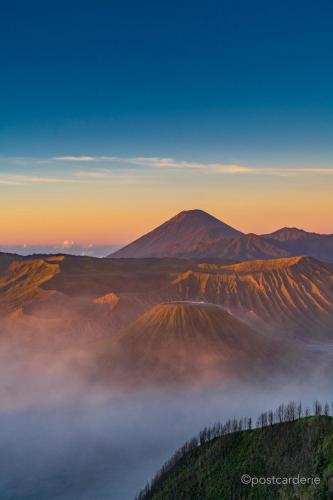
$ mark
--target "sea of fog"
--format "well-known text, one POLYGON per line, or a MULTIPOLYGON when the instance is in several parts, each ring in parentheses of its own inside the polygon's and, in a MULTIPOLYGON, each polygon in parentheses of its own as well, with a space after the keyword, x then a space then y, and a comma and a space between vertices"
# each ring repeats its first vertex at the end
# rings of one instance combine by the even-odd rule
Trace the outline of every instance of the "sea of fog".
POLYGON ((297 381, 286 383, 287 377, 273 383, 271 377, 254 386, 242 384, 225 389, 225 385, 201 388, 164 389, 125 391, 108 384, 103 386, 83 378, 75 368, 85 355, 75 348, 75 357, 71 351, 46 353, 14 347, 7 341, 0 343, 0 500, 132 500, 176 449, 206 426, 235 417, 256 417, 260 412, 275 408, 283 402, 302 400, 304 406, 312 407, 315 399, 331 402, 333 398, 330 370, 324 370, 324 360, 331 360, 330 345, 311 346, 312 354, 320 350, 320 355, 297 381))
POLYGON ((41 375, 35 379, 38 395, 35 399, 33 380, 16 380, 17 392, 11 406, 9 394, 4 400, 0 415, 0 498, 4 500, 32 499, 37 500, 100 500, 104 499, 119 500, 132 499, 177 447, 204 427, 212 423, 232 417, 255 416, 263 410, 274 408, 282 402, 302 399, 304 405, 312 406, 313 400, 319 398, 330 402, 333 398, 329 387, 324 387, 317 381, 274 387, 236 387, 228 391, 221 388, 194 390, 162 390, 120 393, 108 388, 99 389, 95 386, 78 384, 75 391, 73 383, 62 377, 53 378, 49 385, 46 379, 41 386, 41 375), (23 398, 23 404, 19 404, 21 394, 23 398))

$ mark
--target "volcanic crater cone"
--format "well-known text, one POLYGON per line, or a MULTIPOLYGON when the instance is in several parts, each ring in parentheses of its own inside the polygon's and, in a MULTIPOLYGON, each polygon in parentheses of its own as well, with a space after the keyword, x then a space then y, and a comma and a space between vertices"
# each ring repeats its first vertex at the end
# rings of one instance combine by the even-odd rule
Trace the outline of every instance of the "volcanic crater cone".
POLYGON ((267 364, 275 363, 277 351, 270 340, 258 333, 217 305, 197 302, 170 302, 155 305, 129 327, 120 333, 107 349, 103 350, 103 365, 116 371, 118 376, 130 373, 131 378, 137 382, 146 382, 150 384, 176 382, 187 382, 196 379, 201 382, 217 377, 230 381, 241 377, 250 377, 262 372, 267 364))

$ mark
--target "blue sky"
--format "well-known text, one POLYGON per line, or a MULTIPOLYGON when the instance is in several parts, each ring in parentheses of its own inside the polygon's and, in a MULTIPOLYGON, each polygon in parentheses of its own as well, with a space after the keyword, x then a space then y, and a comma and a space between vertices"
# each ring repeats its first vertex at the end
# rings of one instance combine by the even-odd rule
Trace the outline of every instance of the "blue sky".
POLYGON ((102 155, 175 157, 180 160, 236 162, 258 166, 305 165, 330 166, 332 158, 333 105, 332 26, 333 3, 329 2, 205 1, 158 2, 154 1, 37 1, 31 2, 11 0, 2 2, 1 11, 0 148, 2 156, 102 155))
POLYGON ((333 3, 326 1, 211 1, 116 1, 111 0, 31 1, 6 0, 1 2, 0 59, 0 178, 1 244, 56 243, 64 241, 107 244, 125 243, 156 226, 183 209, 201 208, 245 232, 270 232, 282 226, 298 226, 312 231, 331 232, 333 168, 333 62, 333 3))

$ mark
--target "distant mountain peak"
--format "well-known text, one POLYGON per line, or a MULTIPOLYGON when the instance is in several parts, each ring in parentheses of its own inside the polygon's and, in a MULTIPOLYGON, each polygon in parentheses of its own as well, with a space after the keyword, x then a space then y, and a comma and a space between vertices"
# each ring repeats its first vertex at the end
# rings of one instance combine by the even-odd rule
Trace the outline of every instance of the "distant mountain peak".
POLYGON ((188 255, 195 252, 198 247, 212 241, 223 238, 229 238, 241 236, 243 233, 226 224, 215 217, 200 209, 184 210, 179 213, 156 228, 113 254, 112 257, 125 257, 129 258, 142 257, 167 257, 188 255))
POLYGON ((152 257, 165 258, 220 258, 233 260, 267 259, 288 257, 300 255, 308 255, 332 263, 333 255, 333 235, 322 235, 305 231, 295 227, 284 227, 270 234, 258 235, 252 233, 246 234, 241 232, 201 209, 196 208, 182 211, 148 233, 142 236, 133 242, 109 256, 115 258, 148 258, 152 257))
POLYGON ((312 232, 308 232, 302 229, 295 227, 284 227, 269 234, 263 236, 267 238, 276 240, 281 241, 299 240, 308 239, 312 239, 321 236, 320 234, 312 232))
POLYGON ((172 219, 177 220, 187 218, 203 218, 213 220, 220 222, 222 222, 221 221, 207 212, 201 209, 190 209, 188 210, 184 210, 180 212, 170 219, 171 221, 172 219))
POLYGON ((211 218, 215 218, 207 212, 201 209, 193 208, 195 209, 192 209, 184 210, 175 215, 174 218, 178 218, 184 216, 189 216, 193 215, 193 216, 197 215, 201 215, 210 217, 211 218))
POLYGON ((240 232, 232 228, 226 224, 222 221, 210 214, 200 209, 191 209, 189 210, 185 210, 180 212, 164 223, 164 224, 173 223, 179 223, 183 222, 201 225, 201 224, 205 224, 214 225, 220 227, 223 225, 227 228, 230 228, 234 232, 238 234, 242 234, 240 232))

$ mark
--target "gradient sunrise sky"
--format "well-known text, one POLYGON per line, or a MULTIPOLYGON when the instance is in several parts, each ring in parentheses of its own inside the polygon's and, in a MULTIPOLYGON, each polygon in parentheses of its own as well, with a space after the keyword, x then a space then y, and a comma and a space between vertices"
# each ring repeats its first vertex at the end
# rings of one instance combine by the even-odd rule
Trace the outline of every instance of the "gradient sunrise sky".
POLYGON ((317 232, 332 232, 333 192, 333 95, 332 30, 333 4, 328 1, 207 1, 75 1, 11 1, 1 3, 0 102, 0 174, 1 244, 46 244, 69 240, 85 243, 124 243, 149 230, 184 209, 202 208, 244 232, 266 233, 282 226, 295 226, 317 232))

